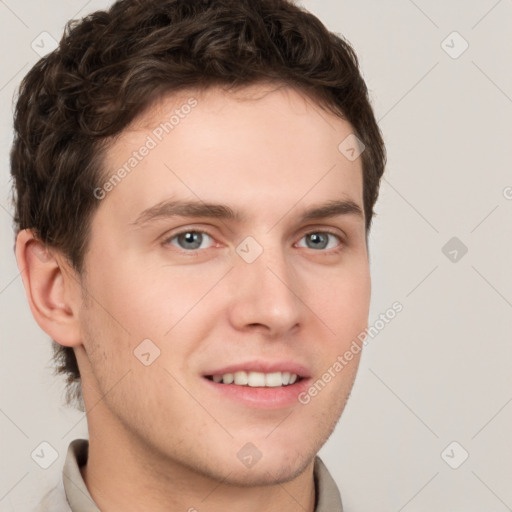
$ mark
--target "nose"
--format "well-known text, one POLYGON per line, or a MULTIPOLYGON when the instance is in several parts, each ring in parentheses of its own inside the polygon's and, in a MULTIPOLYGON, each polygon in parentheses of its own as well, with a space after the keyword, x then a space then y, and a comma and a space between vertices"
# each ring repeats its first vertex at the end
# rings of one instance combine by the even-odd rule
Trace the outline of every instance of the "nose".
POLYGON ((229 318, 233 327, 240 331, 253 331, 258 330, 268 338, 276 338, 284 336, 299 326, 303 322, 304 306, 299 288, 299 280, 282 250, 278 255, 276 250, 271 256, 269 251, 264 251, 256 261, 249 263, 239 260, 236 265, 232 277, 231 298, 229 312, 229 318))

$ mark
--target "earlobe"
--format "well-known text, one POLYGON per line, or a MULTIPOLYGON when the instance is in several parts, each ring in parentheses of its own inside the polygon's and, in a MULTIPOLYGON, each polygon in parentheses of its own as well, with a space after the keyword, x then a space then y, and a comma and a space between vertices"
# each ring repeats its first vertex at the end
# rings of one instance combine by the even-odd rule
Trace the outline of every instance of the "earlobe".
POLYGON ((79 303, 79 283, 70 277, 70 273, 66 272, 64 258, 59 258, 58 253, 45 247, 44 243, 37 239, 31 230, 26 229, 19 232, 16 239, 16 256, 30 308, 35 319, 39 326, 58 343, 64 346, 74 347, 81 345, 81 338, 78 319, 79 303))

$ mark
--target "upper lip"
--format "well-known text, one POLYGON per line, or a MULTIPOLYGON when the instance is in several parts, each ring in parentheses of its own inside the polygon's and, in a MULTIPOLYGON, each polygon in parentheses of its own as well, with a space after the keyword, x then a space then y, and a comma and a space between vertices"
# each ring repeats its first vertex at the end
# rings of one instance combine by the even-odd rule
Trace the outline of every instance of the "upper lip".
POLYGON ((203 376, 223 375, 229 373, 233 373, 241 371, 268 373, 281 372, 288 372, 292 374, 296 374, 300 377, 305 378, 309 377, 309 370, 303 365, 289 360, 275 361, 252 360, 246 362, 233 364, 205 372, 203 376))

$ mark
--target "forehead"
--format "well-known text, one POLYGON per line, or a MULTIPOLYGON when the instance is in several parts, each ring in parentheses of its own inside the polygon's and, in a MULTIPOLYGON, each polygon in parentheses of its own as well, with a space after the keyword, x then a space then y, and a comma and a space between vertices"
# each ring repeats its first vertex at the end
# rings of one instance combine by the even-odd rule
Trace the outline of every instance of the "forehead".
POLYGON ((115 139, 107 151, 105 159, 105 182, 124 167, 123 177, 110 190, 101 207, 124 212, 125 220, 129 222, 138 212, 155 204, 175 197, 226 203, 241 211, 255 204, 266 204, 269 215, 301 201, 314 202, 347 198, 362 206, 362 167, 360 158, 350 162, 338 149, 339 144, 354 132, 349 122, 325 110, 298 90, 283 86, 255 85, 230 91, 215 86, 205 90, 188 90, 162 98, 148 109, 115 139))

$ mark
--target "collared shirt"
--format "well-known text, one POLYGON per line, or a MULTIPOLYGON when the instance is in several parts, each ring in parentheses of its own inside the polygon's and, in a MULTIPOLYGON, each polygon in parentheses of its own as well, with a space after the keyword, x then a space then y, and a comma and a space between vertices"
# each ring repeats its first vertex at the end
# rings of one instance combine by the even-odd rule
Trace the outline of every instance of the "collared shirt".
MULTIPOLYGON (((88 454, 88 439, 76 439, 69 444, 62 475, 62 479, 57 487, 44 497, 37 512, 101 512, 92 498, 85 484, 79 468, 86 463, 88 454)), ((315 512, 343 512, 340 494, 336 484, 321 459, 316 455, 314 463, 314 478, 317 501, 315 512)))

